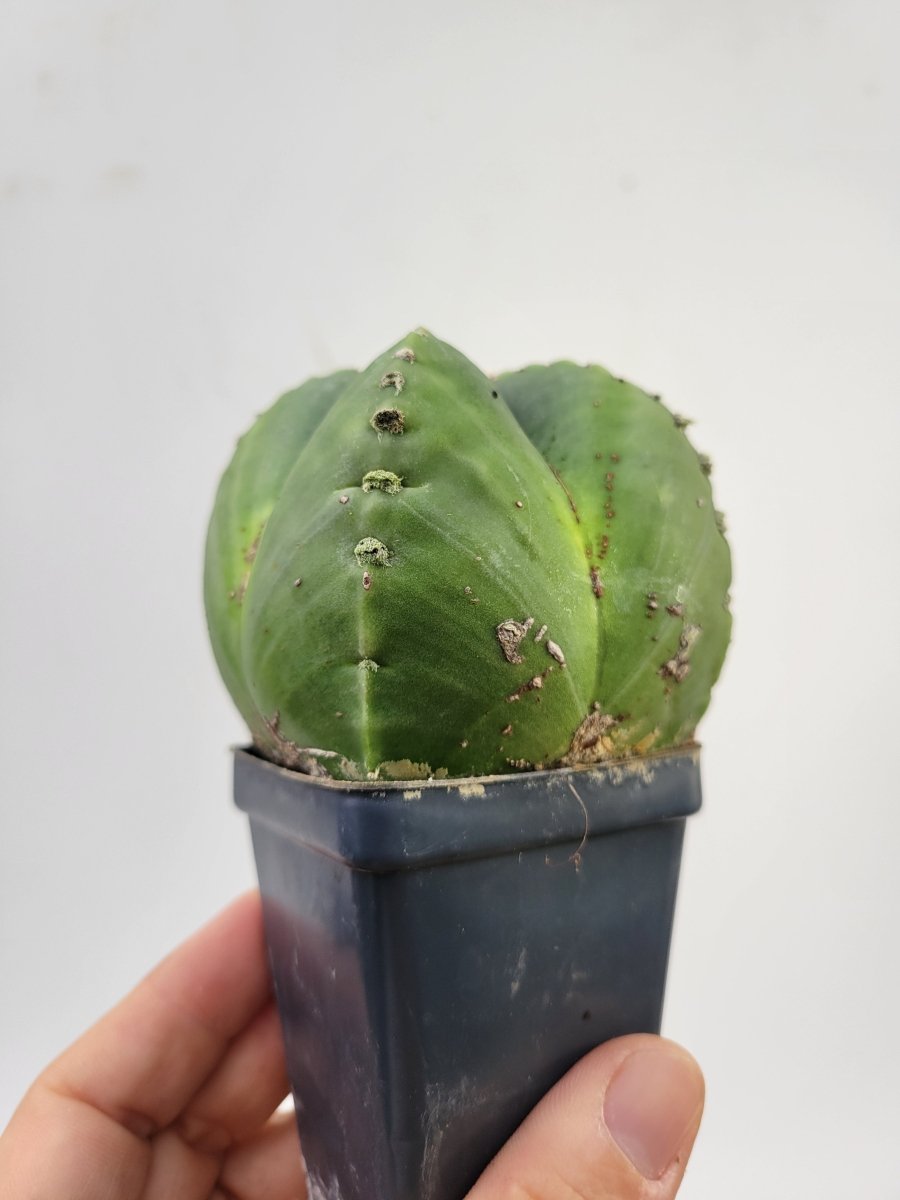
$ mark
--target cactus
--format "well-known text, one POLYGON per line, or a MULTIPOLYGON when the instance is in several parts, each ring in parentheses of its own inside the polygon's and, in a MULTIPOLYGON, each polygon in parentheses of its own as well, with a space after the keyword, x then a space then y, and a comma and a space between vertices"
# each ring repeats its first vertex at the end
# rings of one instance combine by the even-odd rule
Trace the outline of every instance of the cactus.
POLYGON ((221 672, 262 753, 288 767, 348 780, 458 777, 592 763, 676 746, 691 739, 723 661, 730 630, 727 596, 731 560, 709 489, 709 464, 690 447, 683 425, 655 399, 598 368, 565 363, 533 367, 491 381, 456 350, 418 329, 363 370, 312 381, 281 398, 242 439, 219 487, 207 545, 205 592, 211 638, 221 672))

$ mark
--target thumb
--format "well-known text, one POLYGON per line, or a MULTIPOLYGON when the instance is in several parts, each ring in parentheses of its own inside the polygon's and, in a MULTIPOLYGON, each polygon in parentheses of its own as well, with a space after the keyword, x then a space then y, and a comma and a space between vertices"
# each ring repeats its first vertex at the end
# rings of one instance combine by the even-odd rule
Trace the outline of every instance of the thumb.
POLYGON ((676 1044, 651 1035, 641 1034, 616 1039, 587 1054, 542 1100, 486 1170, 467 1200, 504 1200, 515 1195, 537 1200, 669 1200, 676 1195, 701 1120, 704 1098, 703 1075, 693 1058, 676 1044))

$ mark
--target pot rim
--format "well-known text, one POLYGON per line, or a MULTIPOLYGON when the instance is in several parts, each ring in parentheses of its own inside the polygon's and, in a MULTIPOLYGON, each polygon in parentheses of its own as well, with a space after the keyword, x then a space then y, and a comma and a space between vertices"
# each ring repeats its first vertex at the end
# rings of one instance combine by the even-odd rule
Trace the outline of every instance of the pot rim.
POLYGON ((256 754, 238 748, 234 753, 235 801, 250 817, 251 827, 262 826, 361 870, 385 871, 457 861, 567 843, 576 845, 594 837, 691 815, 701 807, 699 747, 693 746, 676 751, 598 767, 451 780, 350 783, 306 775, 274 765, 256 754))
POLYGON ((429 777, 420 779, 339 780, 327 775, 320 776, 283 766, 266 757, 254 744, 233 744, 229 749, 235 758, 244 756, 289 780, 341 793, 382 794, 386 792, 457 788, 464 795, 474 790, 517 781, 526 785, 531 781, 536 785, 566 778, 597 774, 608 775, 612 782, 619 783, 629 778, 646 779, 654 764, 668 760, 689 759, 697 763, 703 745, 694 739, 682 744, 641 755, 613 758, 576 766, 476 776, 429 777))

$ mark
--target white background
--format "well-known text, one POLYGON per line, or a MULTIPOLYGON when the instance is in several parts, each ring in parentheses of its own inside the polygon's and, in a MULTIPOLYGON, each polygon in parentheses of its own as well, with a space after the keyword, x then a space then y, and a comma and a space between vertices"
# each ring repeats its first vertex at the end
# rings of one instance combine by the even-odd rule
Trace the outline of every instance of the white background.
POLYGON ((888 0, 486 0, 365 2, 6 0, 0 69, 2 272, 0 279, 2 775, 0 858, 0 1125, 35 1072, 181 937, 254 879, 245 819, 231 809, 228 746, 243 734, 208 652, 200 595, 202 544, 214 487, 238 434, 276 394, 310 374, 365 362, 421 322, 491 371, 562 356, 604 362, 695 418, 693 441, 714 458, 718 505, 727 511, 736 561, 734 646, 704 729, 706 807, 688 831, 665 1029, 694 1050, 708 1072, 709 1112, 683 1194, 689 1200, 899 1198, 897 852, 900 827, 896 765, 900 340, 900 10, 888 0))

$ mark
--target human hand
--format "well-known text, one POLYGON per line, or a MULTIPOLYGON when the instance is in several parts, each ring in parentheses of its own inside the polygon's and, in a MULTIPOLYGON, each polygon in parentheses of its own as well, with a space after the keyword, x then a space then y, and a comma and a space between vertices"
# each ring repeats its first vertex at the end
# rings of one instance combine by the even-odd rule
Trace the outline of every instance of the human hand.
MULTIPOLYGON (((274 1112, 288 1091, 281 1035, 269 983, 258 895, 240 898, 160 964, 133 992, 49 1067, 30 1088, 0 1140, 0 1200, 304 1200, 307 1194, 293 1114, 274 1112)), ((703 1103, 703 1077, 687 1052, 648 1034, 609 1041, 583 1059, 549 1093, 484 1173, 467 1200, 510 1200, 515 1196, 546 1200, 670 1200, 677 1191, 699 1122, 703 1103)))

